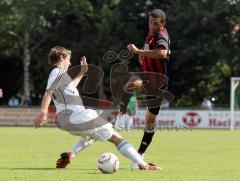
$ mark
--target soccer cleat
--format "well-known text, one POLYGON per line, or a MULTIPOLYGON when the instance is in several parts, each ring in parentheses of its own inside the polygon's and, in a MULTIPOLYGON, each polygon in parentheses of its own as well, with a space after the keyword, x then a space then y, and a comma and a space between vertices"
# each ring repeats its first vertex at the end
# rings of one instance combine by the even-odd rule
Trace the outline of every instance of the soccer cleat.
POLYGON ((56 164, 56 168, 65 168, 69 163, 70 165, 70 160, 72 156, 72 153, 70 152, 65 152, 61 154, 59 159, 58 159, 56 164))
POLYGON ((139 165, 139 170, 161 170, 162 168, 153 164, 150 163, 146 165, 139 165))

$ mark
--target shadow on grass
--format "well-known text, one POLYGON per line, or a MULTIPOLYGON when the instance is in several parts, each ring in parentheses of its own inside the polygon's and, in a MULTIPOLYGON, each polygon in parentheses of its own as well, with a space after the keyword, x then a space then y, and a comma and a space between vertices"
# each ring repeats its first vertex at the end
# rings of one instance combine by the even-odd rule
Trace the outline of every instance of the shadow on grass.
MULTIPOLYGON (((100 172, 97 168, 93 169, 92 167, 92 169, 88 168, 72 168, 62 169, 54 168, 50 167, 52 168, 48 168, 44 167, 46 168, 0 168, 0 172, 2 169, 2 171, 6 170, 4 171, 62 171, 66 172, 73 171, 87 171, 85 172, 81 172, 78 174, 82 174, 97 175, 113 175, 111 174, 104 174, 100 172)), ((126 168, 125 168, 121 168, 118 170, 130 170, 126 168)))
MULTIPOLYGON (((107 174, 101 173, 99 170, 98 172, 94 172, 90 173, 90 172, 86 174, 88 174, 92 175, 90 174, 95 175, 101 175, 99 174, 104 175, 113 175, 111 174, 105 173, 107 174)), ((132 171, 130 169, 126 168, 121 168, 117 171, 121 170, 119 171, 123 170, 121 171, 126 170, 124 171, 128 170, 126 171, 132 171)), ((95 171, 96 171, 96 170, 95 169, 95 171)))
POLYGON ((96 171, 98 169, 94 169, 80 168, 72 168, 62 169, 54 168, 50 167, 52 168, 0 168, 0 170, 7 170, 11 171, 9 170, 13 171, 16 170, 14 171, 19 170, 23 170, 27 171, 28 170, 35 171, 33 170, 40 171, 54 170, 59 171, 57 170, 64 171, 62 170, 66 171, 79 170, 79 171, 84 170, 92 171, 96 171))

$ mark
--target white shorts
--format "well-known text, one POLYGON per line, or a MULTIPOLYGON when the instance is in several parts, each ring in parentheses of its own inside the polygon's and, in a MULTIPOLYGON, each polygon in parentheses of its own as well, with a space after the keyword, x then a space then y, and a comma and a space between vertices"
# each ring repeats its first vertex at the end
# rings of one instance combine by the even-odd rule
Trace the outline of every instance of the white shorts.
POLYGON ((107 124, 97 127, 91 130, 83 131, 71 131, 69 132, 75 135, 78 135, 82 137, 86 137, 88 136, 96 140, 101 141, 105 141, 109 140, 112 136, 113 134, 113 130, 112 125, 111 123, 107 123, 107 124))
POLYGON ((77 111, 73 111, 70 116, 69 121, 73 124, 78 124, 82 123, 87 122, 90 120, 95 119, 100 116, 99 112, 96 111, 92 109, 84 109, 86 110, 77 111))
POLYGON ((62 112, 58 114, 57 119, 58 119, 59 127, 60 127, 65 130, 74 135, 78 135, 83 137, 87 137, 88 136, 94 139, 101 141, 105 141, 111 138, 113 134, 113 131, 112 124, 106 121, 98 115, 102 114, 101 113, 91 109, 87 109, 80 112, 66 111, 62 111, 62 112))

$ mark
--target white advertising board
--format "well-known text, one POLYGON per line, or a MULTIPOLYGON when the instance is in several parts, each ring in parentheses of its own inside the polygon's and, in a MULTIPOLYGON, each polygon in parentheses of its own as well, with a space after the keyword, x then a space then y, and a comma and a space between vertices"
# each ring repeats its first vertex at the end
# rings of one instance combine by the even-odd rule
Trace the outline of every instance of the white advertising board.
MULTIPOLYGON (((161 110, 157 118, 157 127, 165 129, 184 128, 205 128, 230 129, 230 111, 226 110, 211 110, 207 111, 203 110, 161 110)), ((0 125, 33 125, 33 121, 36 117, 40 110, 39 108, 0 108, 0 125)), ((133 118, 133 127, 140 128, 144 127, 145 110, 138 110, 137 114, 133 118)), ((103 114, 101 116, 108 121, 114 123, 116 119, 117 110, 103 110, 103 114)), ((50 109, 47 122, 47 125, 54 125, 55 113, 54 109, 50 109)), ((235 127, 240 129, 240 112, 236 112, 235 117, 236 115, 235 127)))

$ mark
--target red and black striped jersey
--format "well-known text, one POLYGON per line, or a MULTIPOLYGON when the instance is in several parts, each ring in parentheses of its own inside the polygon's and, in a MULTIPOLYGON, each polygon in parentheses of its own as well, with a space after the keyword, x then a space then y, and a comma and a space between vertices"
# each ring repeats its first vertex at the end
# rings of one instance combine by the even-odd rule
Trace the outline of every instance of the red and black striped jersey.
MULTIPOLYGON (((162 29, 158 32, 153 35, 148 34, 148 35, 146 38, 146 40, 144 46, 144 50, 152 50, 157 49, 161 47, 165 48, 168 52, 168 56, 170 53, 170 41, 168 33, 166 29, 162 29)), ((167 74, 166 63, 166 59, 155 59, 148 57, 144 57, 144 60, 141 66, 141 70, 144 72, 155 72, 165 74, 167 74)))

